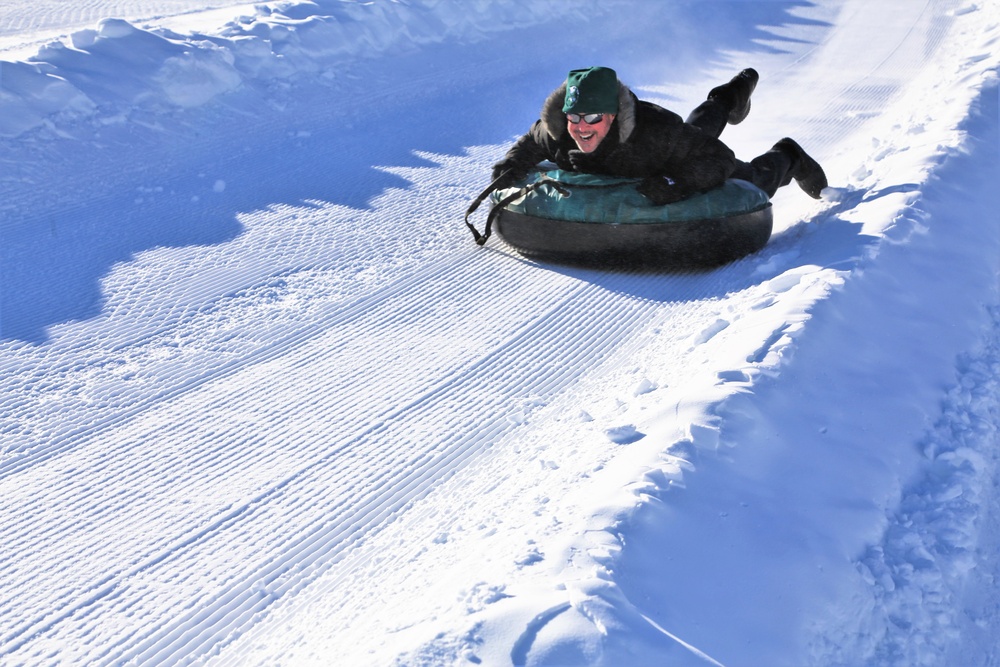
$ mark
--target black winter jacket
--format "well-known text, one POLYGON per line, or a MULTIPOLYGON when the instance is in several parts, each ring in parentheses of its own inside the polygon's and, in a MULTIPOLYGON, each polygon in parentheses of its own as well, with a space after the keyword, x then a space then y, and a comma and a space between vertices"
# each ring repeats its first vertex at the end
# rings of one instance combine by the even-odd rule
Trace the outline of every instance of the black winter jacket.
POLYGON ((506 171, 512 181, 524 178, 534 166, 547 159, 564 170, 622 177, 647 179, 639 189, 660 205, 720 186, 734 171, 737 161, 731 149, 717 139, 686 123, 676 114, 652 103, 639 100, 625 85, 619 83, 619 110, 608 134, 595 151, 588 154, 579 150, 569 133, 562 107, 565 94, 565 84, 551 94, 544 104, 541 115, 529 132, 520 138, 493 170, 494 180, 506 171))

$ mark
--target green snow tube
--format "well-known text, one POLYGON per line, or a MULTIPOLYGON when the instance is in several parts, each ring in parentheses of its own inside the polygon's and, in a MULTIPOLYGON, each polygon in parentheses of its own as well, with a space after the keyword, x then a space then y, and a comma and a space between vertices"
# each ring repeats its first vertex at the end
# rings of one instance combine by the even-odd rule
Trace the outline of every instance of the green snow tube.
POLYGON ((749 182, 731 179, 718 188, 673 204, 654 206, 635 189, 640 180, 615 178, 556 170, 533 173, 524 183, 490 194, 494 207, 491 216, 499 234, 507 243, 526 256, 575 264, 675 268, 714 267, 734 260, 761 249, 769 240, 772 228, 772 210, 767 194, 749 182))

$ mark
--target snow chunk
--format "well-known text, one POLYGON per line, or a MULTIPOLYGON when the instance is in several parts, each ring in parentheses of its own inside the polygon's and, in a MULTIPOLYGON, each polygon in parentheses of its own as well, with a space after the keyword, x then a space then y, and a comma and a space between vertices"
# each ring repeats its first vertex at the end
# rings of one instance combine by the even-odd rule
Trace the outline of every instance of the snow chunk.
POLYGON ((232 51, 217 46, 209 42, 199 42, 197 48, 185 52, 180 56, 167 59, 154 79, 161 85, 167 100, 177 106, 185 108, 200 106, 217 96, 235 89, 241 85, 243 79, 234 67, 235 57, 232 51))
MULTIPOLYGON (((93 102, 78 89, 64 79, 52 73, 52 69, 42 64, 0 62, 0 76, 3 86, 0 96, 0 136, 13 137, 43 124, 46 118, 54 114, 90 114, 94 108, 93 102)), ((64 48, 60 43, 58 48, 64 48)))
POLYGON ((720 431, 718 427, 709 425, 699 424, 692 424, 689 426, 690 440, 697 448, 712 450, 718 450, 720 443, 720 431))
POLYGON ((70 36, 71 43, 75 49, 84 50, 94 45, 98 38, 98 32, 93 29, 85 29, 72 33, 70 36))
POLYGON ((127 21, 120 19, 109 18, 99 21, 97 33, 100 37, 108 39, 119 39, 127 37, 136 33, 139 30, 127 21))
POLYGON ((644 377, 638 384, 633 391, 633 396, 637 397, 643 395, 653 392, 659 388, 658 384, 644 377))

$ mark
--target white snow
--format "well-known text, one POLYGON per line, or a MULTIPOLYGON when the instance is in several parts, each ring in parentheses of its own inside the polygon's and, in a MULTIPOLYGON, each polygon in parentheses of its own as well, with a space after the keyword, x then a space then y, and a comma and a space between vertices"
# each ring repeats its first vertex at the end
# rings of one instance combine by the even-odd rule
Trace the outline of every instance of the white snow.
POLYGON ((98 1, 64 12, 65 3, 14 1, 0 9, 0 576, 0 665, 481 665, 972 666, 1000 664, 1000 478, 1000 136, 1000 6, 990 2, 755 1, 715 3, 327 0, 251 4, 202 0, 98 1), (818 203, 791 185, 774 197, 776 232, 762 252, 714 271, 695 273, 604 272, 526 260, 495 238, 478 248, 460 219, 496 162, 570 68, 609 64, 641 95, 684 113, 745 65, 762 73, 749 119, 722 136, 745 159, 791 135, 825 166, 832 185, 818 203))

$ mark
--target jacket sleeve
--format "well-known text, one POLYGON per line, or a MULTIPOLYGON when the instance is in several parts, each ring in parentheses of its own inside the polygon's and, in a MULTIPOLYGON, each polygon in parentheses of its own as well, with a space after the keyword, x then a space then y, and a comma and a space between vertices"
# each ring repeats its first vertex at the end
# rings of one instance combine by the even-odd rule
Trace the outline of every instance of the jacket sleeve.
POLYGON ((698 128, 685 123, 676 128, 662 175, 671 177, 680 190, 688 196, 703 192, 722 185, 736 169, 737 161, 734 152, 721 141, 704 133, 698 128))
POLYGON ((541 121, 536 121, 531 130, 520 138, 508 151, 504 158, 493 167, 492 180, 496 179, 506 172, 509 181, 513 182, 525 178, 534 166, 547 159, 552 159, 544 134, 544 130, 541 126, 541 121))

